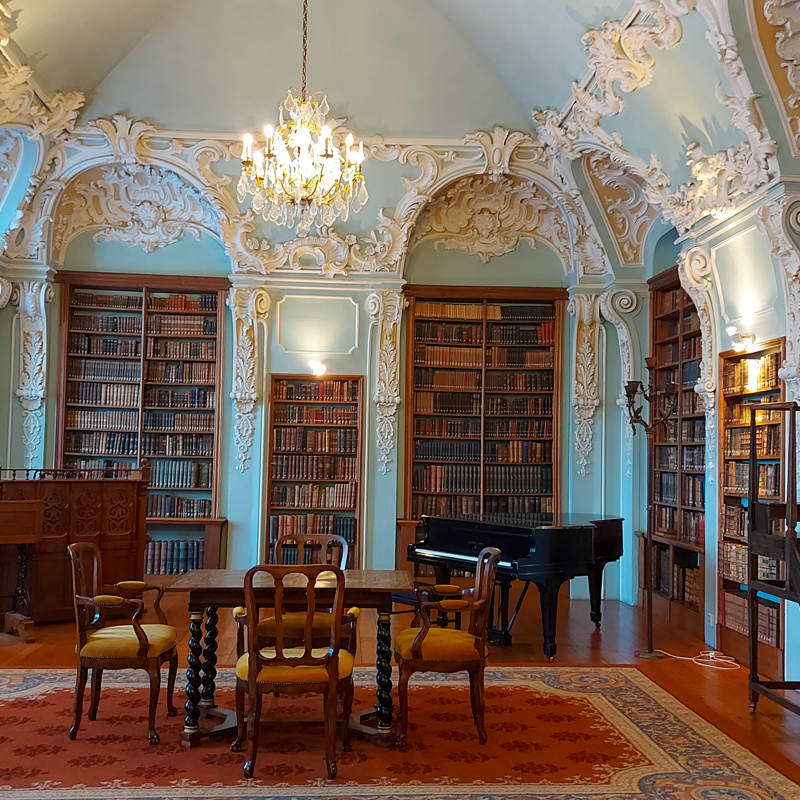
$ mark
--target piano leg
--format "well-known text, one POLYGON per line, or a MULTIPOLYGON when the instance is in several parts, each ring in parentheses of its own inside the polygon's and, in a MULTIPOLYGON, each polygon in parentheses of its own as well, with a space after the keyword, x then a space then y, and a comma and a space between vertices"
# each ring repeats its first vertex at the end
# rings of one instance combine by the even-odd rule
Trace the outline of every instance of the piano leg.
POLYGON ((601 625, 601 602, 603 571, 605 566, 605 562, 599 562, 589 568, 588 573, 590 608, 590 618, 598 629, 601 625))
POLYGON ((504 647, 512 645, 512 639, 509 627, 509 603, 510 581, 498 581, 496 585, 499 590, 500 597, 499 608, 493 601, 492 605, 496 611, 496 616, 493 614, 490 618, 491 627, 487 630, 487 636, 490 642, 504 647), (497 624, 499 621, 499 628, 497 624))
POLYGON ((557 611, 559 590, 562 582, 549 581, 536 584, 539 590, 543 632, 543 652, 551 663, 554 659, 557 650, 556 639, 557 611))

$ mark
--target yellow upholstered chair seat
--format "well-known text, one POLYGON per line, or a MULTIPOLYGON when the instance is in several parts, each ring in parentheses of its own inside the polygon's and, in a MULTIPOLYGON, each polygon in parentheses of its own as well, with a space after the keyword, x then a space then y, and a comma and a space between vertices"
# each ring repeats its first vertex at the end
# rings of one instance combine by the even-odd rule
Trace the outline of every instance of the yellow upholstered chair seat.
MULTIPOLYGON (((139 648, 139 641, 132 625, 119 625, 88 632, 86 644, 81 648, 80 656, 91 658, 136 658, 139 648)), ((174 627, 161 624, 145 624, 141 626, 149 642, 147 657, 154 658, 166 652, 177 645, 177 633, 174 627)))
MULTIPOLYGON (((262 667, 256 680, 260 683, 281 683, 286 684, 317 683, 325 683, 328 679, 328 672, 323 666, 309 665, 288 666, 284 664, 274 667, 267 664, 262 667)), ((340 649, 338 657, 338 679, 341 680, 348 677, 352 674, 354 665, 354 658, 352 654, 340 649)), ((249 672, 249 655, 245 654, 237 660, 236 671, 237 677, 243 680, 248 680, 249 672)), ((304 653, 304 648, 283 648, 283 655, 287 658, 300 658, 304 653)), ((328 652, 328 648, 312 648, 311 655, 317 658, 322 658, 328 652)), ((261 655, 268 658, 275 653, 274 649, 268 648, 261 651, 261 655)))
MULTIPOLYGON (((422 658, 426 661, 472 661, 481 658, 478 650, 479 640, 474 636, 465 631, 439 628, 430 628, 422 644, 422 658)), ((413 660, 412 647, 414 640, 421 630, 418 626, 404 630, 398 634, 395 640, 395 651, 403 661, 413 660)))

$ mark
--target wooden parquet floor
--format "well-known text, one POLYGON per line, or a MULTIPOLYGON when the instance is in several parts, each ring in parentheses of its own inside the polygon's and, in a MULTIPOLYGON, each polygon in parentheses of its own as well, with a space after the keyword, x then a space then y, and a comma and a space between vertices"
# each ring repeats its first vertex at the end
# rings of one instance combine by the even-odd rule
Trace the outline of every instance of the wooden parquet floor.
MULTIPOLYGON (((800 783, 800 717, 763 698, 755 714, 750 714, 747 687, 747 670, 721 671, 701 667, 690 660, 663 659, 644 660, 634 657, 634 651, 645 647, 644 615, 640 610, 612 600, 604 604, 602 629, 597 630, 590 621, 587 601, 569 600, 562 594, 559 611, 557 665, 635 665, 646 675, 690 708, 794 781, 800 783)), ((36 627, 36 643, 23 644, 0 633, 0 668, 65 668, 74 666, 74 626, 69 623, 36 627)), ((514 632, 514 645, 508 648, 491 647, 490 664, 523 665, 547 663, 541 649, 541 629, 536 592, 530 592, 514 632)), ((708 648, 703 642, 657 619, 655 646, 678 656, 691 657, 708 648)), ((364 610, 359 620, 358 666, 368 666, 375 663, 376 637, 376 612, 364 610)), ((185 632, 179 646, 183 664, 188 652, 188 617, 185 594, 169 593, 162 604, 170 622, 185 632)), ((235 664, 235 625, 228 610, 220 610, 218 666, 229 667, 235 664)), ((411 614, 394 616, 393 633, 409 625, 411 614)))

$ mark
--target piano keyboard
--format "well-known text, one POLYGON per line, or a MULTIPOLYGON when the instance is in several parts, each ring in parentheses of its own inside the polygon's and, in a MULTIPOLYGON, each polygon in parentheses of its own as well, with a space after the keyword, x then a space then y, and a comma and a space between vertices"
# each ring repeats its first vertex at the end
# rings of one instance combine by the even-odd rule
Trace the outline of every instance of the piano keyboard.
MULTIPOLYGON (((477 556, 469 556, 455 553, 451 551, 441 551, 429 549, 425 549, 417 547, 416 550, 417 555, 424 557, 438 557, 453 561, 459 561, 466 564, 470 564, 474 566, 477 562, 477 556)), ((502 560, 498 562, 499 568, 512 569, 511 562, 502 560)))

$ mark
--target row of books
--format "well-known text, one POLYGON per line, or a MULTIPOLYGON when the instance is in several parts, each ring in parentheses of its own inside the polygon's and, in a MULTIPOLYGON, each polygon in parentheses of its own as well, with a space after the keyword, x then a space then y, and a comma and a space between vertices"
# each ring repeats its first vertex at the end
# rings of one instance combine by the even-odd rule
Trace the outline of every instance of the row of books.
POLYGON ((320 380, 313 383, 306 381, 277 380, 274 385, 274 400, 320 400, 336 402, 357 402, 359 395, 359 380, 354 380, 329 378, 320 380))
POLYGON ((213 509, 211 499, 189 498, 165 494, 157 494, 150 491, 147 498, 147 517, 175 519, 211 519, 213 509))
POLYGON ((287 514, 271 515, 269 519, 269 536, 270 542, 274 542, 280 537, 288 535, 340 535, 350 544, 355 543, 356 521, 355 517, 332 514, 324 514, 310 513, 306 514, 287 514))
POLYGON ((482 369, 483 361, 483 350, 466 347, 453 347, 430 345, 414 343, 414 363, 423 366, 439 366, 482 369))
POLYGON ((181 362, 175 363, 161 361, 147 363, 147 380, 181 383, 214 383, 216 376, 216 364, 211 362, 181 362))
POLYGON ((485 420, 485 434, 487 438, 552 438, 552 419, 544 419, 518 420, 485 420))
POLYGON ((274 408, 274 422, 278 424, 294 424, 298 423, 318 425, 355 425, 358 421, 358 409, 353 407, 319 406, 287 405, 283 404, 274 408))
POLYGON ((340 428, 317 430, 305 428, 274 428, 274 450, 281 452, 328 453, 356 453, 358 446, 358 429, 340 428))
POLYGON ((553 514, 553 497, 515 497, 484 497, 484 513, 489 514, 553 514))
POLYGON ((666 470, 676 470, 678 460, 677 445, 666 446, 662 445, 656 448, 656 465, 657 469, 666 470))
POLYGON ((486 398, 486 413, 492 415, 527 416, 542 414, 548 415, 552 414, 553 408, 552 396, 548 395, 530 397, 490 397, 486 398))
POLYGON ((486 493, 513 494, 549 494, 553 492, 552 465, 537 465, 535 466, 486 466, 485 471, 485 489, 486 493))
POLYGON ((320 480, 357 480, 357 459, 348 457, 301 455, 295 456, 273 455, 272 466, 272 478, 277 479, 320 480))
MULTIPOLYGON (((761 426, 756 429, 756 452, 758 457, 779 457, 782 443, 782 431, 780 426, 761 426)), ((751 448, 750 427, 744 428, 735 428, 726 430, 725 457, 749 457, 751 448)))
POLYGON ((479 461, 481 457, 480 443, 473 441, 460 441, 446 440, 442 441, 425 439, 414 439, 414 457, 418 459, 449 461, 457 462, 462 461, 479 461))
POLYGON ((748 584, 748 549, 747 545, 724 541, 721 546, 721 573, 723 578, 743 584, 748 584))
POLYGON ((553 371, 536 371, 534 372, 491 373, 487 375, 486 384, 487 391, 513 391, 524 392, 548 390, 553 390, 553 371))
MULTIPOLYGON (((300 561, 300 550, 299 545, 281 544, 280 551, 281 565, 287 565, 310 564, 321 563, 322 558, 326 558, 326 563, 334 563, 338 565, 341 557, 341 547, 332 543, 323 557, 319 552, 322 545, 306 545, 303 549, 304 562, 300 561)), ((269 563, 275 563, 276 554, 270 551, 269 563)), ((347 563, 349 569, 352 562, 352 556, 348 553, 347 563)))
POLYGON ((414 309, 416 317, 428 317, 458 320, 482 320, 483 316, 483 306, 476 304, 461 304, 421 301, 417 301, 414 309))
POLYGON ((216 402, 216 389, 194 388, 186 390, 179 390, 148 388, 145 393, 145 406, 176 408, 201 408, 214 409, 216 402))
POLYGON ((677 503, 677 495, 678 489, 677 474, 665 472, 655 472, 653 476, 653 495, 656 502, 667 503, 677 503))
POLYGON ((694 361, 687 361, 682 364, 681 371, 681 383, 683 387, 693 386, 699 380, 700 374, 700 363, 699 359, 694 361))
POLYGON ((418 417, 414 419, 414 436, 432 436, 446 438, 478 438, 481 434, 481 423, 479 419, 453 419, 433 418, 421 419, 418 417))
POLYGON ((702 510, 682 510, 682 525, 680 537, 680 541, 701 545, 705 543, 705 512, 702 510))
POLYGON ((144 430, 155 431, 205 432, 214 433, 214 415, 207 413, 185 413, 170 411, 144 411, 144 430))
POLYGON ((64 445, 65 451, 73 453, 84 453, 110 455, 136 455, 138 451, 138 434, 134 432, 94 432, 90 433, 78 432, 69 432, 65 433, 64 445))
POLYGON ((725 409, 725 424, 750 424, 752 412, 756 414, 756 424, 780 423, 781 419, 781 412, 767 408, 770 404, 777 401, 774 397, 763 397, 756 401, 749 401, 727 405, 725 409))
POLYGON ((671 561, 669 548, 657 544, 654 549, 654 590, 660 594, 670 596, 672 580, 671 579, 671 561))
MULTIPOLYGON (((719 597, 719 620, 720 624, 747 636, 749 631, 748 616, 748 599, 746 591, 721 591, 719 597)), ((778 605, 759 597, 757 608, 758 626, 757 636, 760 641, 774 647, 780 647, 780 609, 778 605)))
POLYGON ((487 319, 491 321, 499 320, 508 321, 529 321, 552 320, 556 317, 553 304, 522 305, 510 304, 508 305, 489 305, 487 308, 487 319))
POLYGON ((414 368, 413 384, 415 389, 441 389, 456 388, 480 390, 481 373, 472 371, 464 372, 426 368, 414 368))
POLYGON ((722 532, 723 536, 745 538, 747 533, 747 509, 737 501, 737 505, 727 504, 722 505, 722 532))
POLYGON ((737 394, 746 391, 766 391, 776 388, 779 383, 778 371, 781 365, 780 352, 765 355, 759 358, 744 358, 740 360, 723 364, 722 379, 722 390, 724 395, 737 394))
POLYGON ((132 380, 139 381, 141 378, 140 363, 135 361, 126 361, 87 359, 79 357, 75 357, 68 360, 67 374, 70 379, 111 380, 132 380))
POLYGON ((692 568, 674 563, 673 568, 672 597, 676 600, 695 609, 699 608, 700 595, 701 575, 699 568, 692 568))
MULTIPOLYGON (((749 480, 749 462, 724 462, 723 479, 723 488, 726 493, 744 495, 748 494, 749 480)), ((763 497, 779 497, 781 489, 780 484, 781 466, 778 462, 773 464, 758 464, 758 496, 763 497)))
POLYGON ((204 543, 202 539, 195 540, 152 540, 146 546, 144 556, 145 564, 144 575, 161 575, 182 574, 190 570, 203 569, 204 543))
POLYGON ((131 357, 139 357, 141 353, 141 340, 134 338, 111 338, 107 337, 99 338, 79 333, 70 333, 69 338, 69 355, 111 355, 131 357))
POLYGON ((702 356, 702 339, 699 337, 684 338, 681 350, 681 356, 683 360, 689 360, 700 359, 702 356))
POLYGON ((682 449, 682 469, 686 470, 695 469, 701 470, 705 467, 705 445, 696 445, 694 446, 684 446, 682 449))
POLYGON ((107 294, 97 294, 85 291, 74 290, 72 296, 71 301, 72 305, 78 306, 101 307, 112 309, 142 309, 142 294, 117 295, 107 294))
POLYGON ((138 431, 138 412, 128 410, 108 410, 98 411, 76 410, 67 410, 65 414, 65 428, 92 430, 90 431, 138 431))
POLYGON ((676 530, 677 520, 677 509, 672 507, 656 505, 654 508, 654 524, 656 532, 667 535, 674 535, 676 530))
POLYGON ((187 460, 177 461, 153 460, 150 464, 150 487, 155 488, 167 488, 171 489, 190 488, 199 488, 210 489, 212 481, 212 464, 207 461, 200 462, 187 460))
POLYGON ((680 349, 677 341, 664 344, 657 345, 658 360, 660 364, 671 364, 678 361, 680 349))
POLYGON ((65 458, 65 466, 69 468, 84 471, 88 480, 126 477, 134 467, 135 463, 131 461, 124 462, 112 459, 94 458, 89 459, 72 457, 65 458))
POLYGON ((692 415, 701 415, 705 413, 702 398, 693 390, 691 391, 683 391, 681 394, 681 412, 683 416, 692 415))
POLYGON ((184 294, 171 294, 166 297, 161 297, 148 295, 147 308, 157 310, 217 311, 217 297, 216 293, 200 294, 196 299, 191 298, 184 294))
POLYGON ((553 369, 554 364, 552 352, 548 350, 543 352, 520 348, 508 348, 488 347, 487 352, 487 366, 498 367, 510 366, 537 369, 553 369))
POLYGON ((146 354, 148 358, 176 358, 210 360, 216 360, 217 354, 216 342, 198 341, 178 341, 156 338, 148 338, 147 343, 146 354))
POLYGON ((315 484, 273 485, 271 499, 273 507, 284 508, 301 508, 354 510, 357 502, 358 496, 357 483, 342 483, 329 486, 322 486, 315 484))
POLYGON ((704 419, 696 420, 683 420, 681 423, 681 440, 684 442, 701 442, 705 441, 705 432, 706 428, 704 419))
POLYGON ((488 462, 512 464, 519 463, 539 463, 552 461, 552 442, 546 441, 521 441, 510 441, 506 443, 486 442, 484 461, 488 462))
POLYGON ((458 343, 474 344, 481 345, 483 340, 483 325, 470 325, 416 321, 414 334, 416 342, 445 343, 451 342, 458 343))
POLYGON ((143 454, 149 456, 206 456, 210 457, 214 455, 214 438, 212 434, 184 433, 178 434, 144 433, 142 437, 142 446, 143 454))
POLYGON ((412 496, 411 510, 413 518, 418 519, 423 515, 433 515, 442 516, 479 514, 481 505, 479 497, 466 495, 449 495, 451 496, 424 494, 417 494, 412 496))
POLYGON ((120 315, 116 316, 92 314, 73 314, 70 323, 70 328, 77 331, 96 332, 106 332, 141 335, 142 329, 142 320, 140 316, 130 316, 120 315))
POLYGON ((481 402, 479 393, 463 393, 418 391, 414 393, 414 412, 419 413, 443 413, 463 416, 480 414, 481 402))
POLYGON ((487 344, 550 346, 554 344, 555 338, 555 327, 553 322, 544 322, 535 326, 505 325, 491 324, 487 331, 487 344))
POLYGON ((658 299, 658 304, 655 312, 660 315, 677 309, 680 303, 682 289, 678 288, 667 290, 662 290, 655 294, 658 299))
POLYGON ((681 501, 682 505, 700 509, 704 508, 704 495, 705 475, 681 475, 681 501))
POLYGON ((181 315, 171 316, 165 316, 155 315, 148 318, 147 333, 161 335, 215 336, 217 332, 217 321, 215 317, 199 316, 185 316, 181 315))
POLYGON ((480 470, 479 466, 463 465, 423 465, 415 464, 412 473, 412 490, 417 492, 436 493, 480 493, 480 470))

